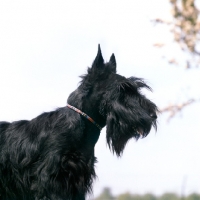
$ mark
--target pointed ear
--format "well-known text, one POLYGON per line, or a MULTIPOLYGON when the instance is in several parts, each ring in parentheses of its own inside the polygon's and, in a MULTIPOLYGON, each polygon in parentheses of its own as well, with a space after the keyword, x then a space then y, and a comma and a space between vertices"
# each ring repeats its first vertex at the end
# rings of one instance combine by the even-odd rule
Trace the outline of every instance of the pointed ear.
POLYGON ((112 72, 116 73, 116 61, 115 56, 116 55, 112 54, 109 61, 109 66, 112 72))
POLYGON ((101 51, 100 44, 98 46, 98 50, 97 55, 92 65, 92 68, 99 68, 103 66, 104 64, 104 62, 101 51))

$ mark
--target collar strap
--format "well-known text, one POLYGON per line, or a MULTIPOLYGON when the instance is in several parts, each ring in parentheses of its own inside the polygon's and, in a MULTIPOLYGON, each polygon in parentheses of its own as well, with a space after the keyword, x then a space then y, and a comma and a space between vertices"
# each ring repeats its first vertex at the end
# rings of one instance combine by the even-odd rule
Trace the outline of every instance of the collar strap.
POLYGON ((67 103, 67 107, 75 111, 83 116, 95 125, 100 129, 101 132, 102 128, 99 124, 98 124, 90 117, 85 113, 78 109, 68 104, 67 103))

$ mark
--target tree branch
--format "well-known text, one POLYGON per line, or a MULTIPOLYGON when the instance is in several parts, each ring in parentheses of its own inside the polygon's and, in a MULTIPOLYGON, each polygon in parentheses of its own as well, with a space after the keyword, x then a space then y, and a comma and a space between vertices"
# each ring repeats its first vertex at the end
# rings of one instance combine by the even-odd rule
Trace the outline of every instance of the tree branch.
POLYGON ((195 102, 197 102, 197 100, 193 99, 191 99, 187 101, 180 104, 178 104, 170 105, 162 109, 160 109, 161 114, 162 113, 167 112, 170 114, 167 121, 169 122, 176 114, 180 112, 187 106, 195 102))

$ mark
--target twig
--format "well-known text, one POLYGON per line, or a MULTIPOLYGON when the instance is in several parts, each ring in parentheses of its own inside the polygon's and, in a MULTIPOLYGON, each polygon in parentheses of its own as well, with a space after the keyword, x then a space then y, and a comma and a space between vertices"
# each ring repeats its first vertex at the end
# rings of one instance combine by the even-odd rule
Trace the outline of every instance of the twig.
POLYGON ((161 114, 162 113, 167 112, 171 113, 170 114, 168 118, 168 120, 169 122, 171 118, 172 119, 177 113, 182 111, 183 109, 184 108, 189 105, 197 101, 198 100, 192 99, 191 99, 187 101, 177 105, 176 104, 172 105, 170 105, 162 109, 160 109, 161 114))

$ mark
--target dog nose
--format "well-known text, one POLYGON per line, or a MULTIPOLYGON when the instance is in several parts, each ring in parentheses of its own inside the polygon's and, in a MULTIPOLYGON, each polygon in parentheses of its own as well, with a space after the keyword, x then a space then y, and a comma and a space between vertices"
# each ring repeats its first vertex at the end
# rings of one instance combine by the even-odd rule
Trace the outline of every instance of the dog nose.
POLYGON ((157 117, 156 113, 151 113, 150 116, 151 118, 156 119, 157 119, 157 117))

